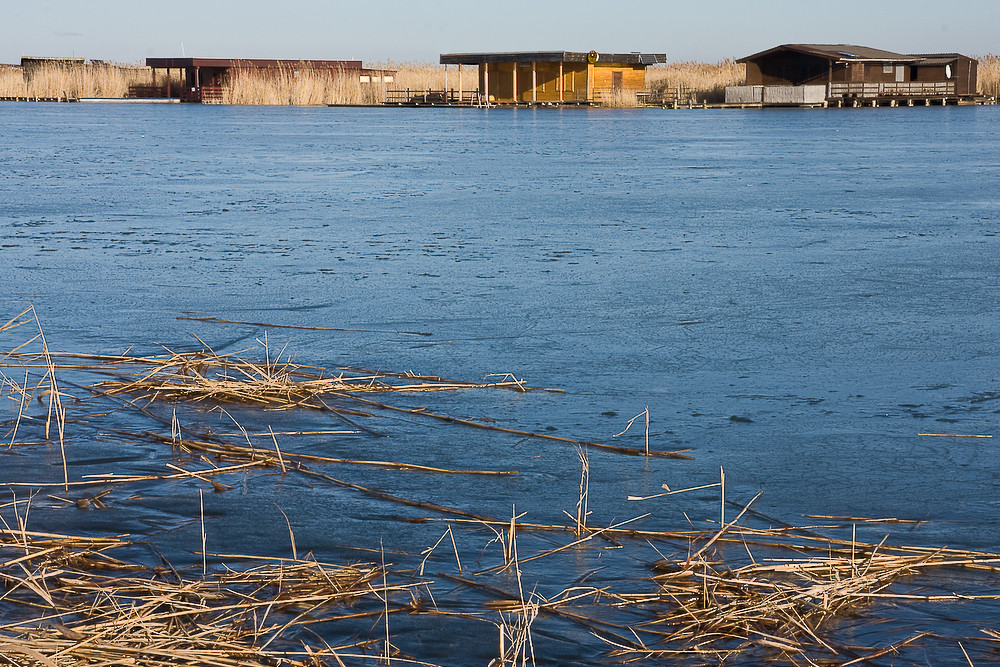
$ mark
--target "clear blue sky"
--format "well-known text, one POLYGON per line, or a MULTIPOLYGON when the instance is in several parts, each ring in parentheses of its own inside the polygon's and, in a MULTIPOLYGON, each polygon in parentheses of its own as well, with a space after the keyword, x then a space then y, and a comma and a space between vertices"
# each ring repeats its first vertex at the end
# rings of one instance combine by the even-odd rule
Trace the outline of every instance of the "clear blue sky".
POLYGON ((202 57, 350 59, 435 62, 442 52, 533 50, 578 50, 663 52, 671 61, 694 60, 710 61, 747 55, 785 42, 852 43, 901 52, 961 52, 971 56, 1000 52, 1000 0, 841 0, 834 2, 775 0, 633 0, 621 3, 602 0, 507 0, 498 2, 377 0, 373 3, 308 0, 222 2, 210 0, 182 0, 160 3, 113 0, 11 0, 5 3, 0 24, 0 62, 17 64, 22 56, 72 56, 128 62, 183 55, 202 57))

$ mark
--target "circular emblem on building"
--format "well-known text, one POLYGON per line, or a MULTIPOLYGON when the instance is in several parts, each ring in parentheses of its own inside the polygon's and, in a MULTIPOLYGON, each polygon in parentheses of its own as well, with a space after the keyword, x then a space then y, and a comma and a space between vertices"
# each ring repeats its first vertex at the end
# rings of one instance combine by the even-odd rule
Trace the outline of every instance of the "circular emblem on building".
POLYGON ((592 64, 597 62, 599 59, 599 55, 596 51, 592 50, 587 53, 587 61, 592 64))

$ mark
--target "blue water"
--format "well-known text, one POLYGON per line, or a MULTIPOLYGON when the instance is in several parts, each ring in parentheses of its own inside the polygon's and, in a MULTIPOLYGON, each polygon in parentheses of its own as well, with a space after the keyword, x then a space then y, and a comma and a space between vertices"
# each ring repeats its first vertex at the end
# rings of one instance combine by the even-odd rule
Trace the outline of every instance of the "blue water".
MULTIPOLYGON (((918 433, 995 434, 1000 404, 997 312, 1000 299, 1000 107, 740 111, 254 108, 166 105, 42 105, 0 104, 0 274, 1 322, 34 303, 51 349, 106 353, 201 349, 195 335, 222 353, 254 347, 264 327, 191 321, 187 316, 380 333, 270 329, 269 345, 288 349, 297 362, 330 368, 345 365, 473 379, 506 372, 563 393, 467 392, 395 399, 455 416, 494 419, 502 426, 642 448, 642 420, 617 439, 629 420, 648 406, 652 449, 690 449, 694 460, 639 459, 591 450, 591 522, 600 526, 650 512, 637 526, 674 531, 719 515, 718 488, 635 504, 626 497, 715 482, 725 468, 727 497, 743 503, 762 490, 755 509, 790 523, 809 524, 809 515, 912 519, 923 523, 858 527, 866 540, 1000 551, 1000 465, 996 439, 932 438, 918 433)), ((572 446, 450 426, 397 415, 375 424, 391 437, 345 436, 283 446, 348 458, 377 458, 456 468, 519 470, 515 478, 459 478, 366 469, 323 472, 399 495, 502 518, 527 511, 526 522, 565 523, 576 502, 581 466, 572 446)), ((445 525, 400 522, 429 515, 300 479, 254 476, 233 481, 239 490, 207 496, 209 551, 288 556, 287 513, 299 547, 328 560, 369 559, 382 545, 404 562, 439 539, 445 525)), ((200 548, 197 481, 116 494, 106 512, 38 507, 36 519, 47 527, 148 537, 183 561, 200 548)), ((595 548, 567 561, 539 561, 533 575, 556 592, 596 569, 587 584, 641 589, 657 552, 595 548)), ((400 630, 411 653, 447 664, 485 663, 496 654, 496 630, 486 622, 461 631, 475 638, 455 645, 454 629, 434 619, 400 630)), ((583 631, 538 623, 538 661, 601 660, 607 647, 583 631)), ((86 463, 114 445, 70 428, 81 462, 73 474, 159 470, 169 454, 149 444, 115 465, 86 463)), ((57 452, 0 452, 17 480, 61 479, 57 452)), ((242 417, 282 429, 331 428, 327 415, 246 412, 242 417)), ((496 556, 489 531, 467 528, 460 547, 470 561, 496 556)), ((469 595, 445 585, 436 602, 460 609, 469 595)), ((192 411, 183 418, 230 430, 218 415, 192 411)), ((16 417, 18 404, 4 399, 0 420, 16 417)), ((522 548, 551 548, 549 537, 522 548)))

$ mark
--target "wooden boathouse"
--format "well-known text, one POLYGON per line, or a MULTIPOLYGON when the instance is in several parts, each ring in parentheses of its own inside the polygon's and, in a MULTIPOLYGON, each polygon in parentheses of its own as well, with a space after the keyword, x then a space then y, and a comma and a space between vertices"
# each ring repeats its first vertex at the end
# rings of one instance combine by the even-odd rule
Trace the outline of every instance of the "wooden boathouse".
POLYGON ((148 90, 138 91, 133 96, 178 98, 183 102, 221 102, 223 89, 235 70, 254 70, 258 72, 289 73, 294 76, 305 70, 324 73, 331 77, 356 77, 359 83, 391 83, 396 72, 364 68, 362 61, 348 60, 291 60, 200 58, 146 58, 146 64, 152 71, 152 85, 148 90), (174 71, 178 71, 181 84, 177 90, 173 89, 172 76, 174 71), (158 83, 158 72, 161 76, 158 83))
POLYGON ((440 55, 440 64, 458 66, 459 89, 462 89, 463 66, 476 66, 478 70, 478 87, 483 101, 492 104, 589 104, 603 101, 617 93, 630 93, 642 98, 646 93, 645 73, 647 66, 666 62, 666 54, 545 51, 535 52, 474 53, 453 53, 440 55))
POLYGON ((726 104, 856 106, 865 105, 929 103, 951 104, 975 101, 977 94, 977 60, 957 53, 933 54, 901 54, 858 45, 786 44, 736 60, 746 65, 746 86, 726 87, 726 104))

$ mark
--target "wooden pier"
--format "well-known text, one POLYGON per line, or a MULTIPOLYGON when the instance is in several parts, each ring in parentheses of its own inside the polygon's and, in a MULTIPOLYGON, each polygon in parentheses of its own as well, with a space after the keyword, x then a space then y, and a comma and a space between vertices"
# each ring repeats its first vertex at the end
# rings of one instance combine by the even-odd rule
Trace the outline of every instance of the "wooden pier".
POLYGON ((818 108, 860 108, 936 106, 982 106, 995 105, 999 102, 996 97, 976 96, 956 97, 894 98, 850 99, 827 100, 821 103, 786 104, 782 105, 755 103, 712 103, 689 100, 682 102, 676 100, 647 105, 657 106, 663 109, 754 109, 797 108, 801 109, 818 108))
POLYGON ((13 97, 0 97, 0 101, 19 102, 55 102, 59 103, 68 102, 80 102, 79 98, 67 97, 58 96, 58 97, 21 96, 15 96, 13 97))
POLYGON ((407 89, 403 90, 387 90, 385 94, 384 105, 389 106, 450 106, 483 107, 488 106, 487 102, 483 99, 478 90, 446 89, 407 89))

